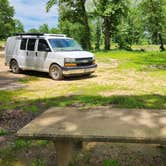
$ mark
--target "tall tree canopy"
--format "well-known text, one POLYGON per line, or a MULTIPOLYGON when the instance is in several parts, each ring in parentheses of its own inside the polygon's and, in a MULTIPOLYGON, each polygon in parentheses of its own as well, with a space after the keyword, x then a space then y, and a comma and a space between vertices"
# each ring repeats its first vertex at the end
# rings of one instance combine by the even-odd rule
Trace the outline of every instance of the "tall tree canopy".
POLYGON ((15 25, 14 29, 14 33, 20 33, 24 32, 24 27, 22 23, 17 19, 15 19, 14 22, 15 25))
POLYGON ((49 31, 49 27, 48 24, 44 24, 39 27, 39 32, 44 33, 49 33, 50 29, 49 31))
POLYGON ((144 31, 145 33, 144 25, 142 21, 142 17, 140 17, 141 13, 141 12, 136 4, 132 4, 131 2, 130 6, 128 6, 128 13, 125 18, 124 16, 121 20, 120 23, 117 27, 117 29, 113 36, 113 41, 118 44, 119 48, 124 49, 131 49, 131 47, 133 44, 137 44, 141 43, 146 42, 145 35, 144 31))
POLYGON ((13 17, 14 15, 14 8, 11 6, 10 5, 8 0, 0 0, 0 39, 3 39, 10 35, 13 32, 14 24, 15 26, 13 17))
POLYGON ((151 34, 152 43, 155 44, 161 43, 160 44, 160 49, 163 50, 164 50, 164 47, 163 36, 166 32, 166 0, 143 0, 140 6, 142 10, 144 21, 146 29, 145 30, 149 33, 151 34))
POLYGON ((47 2, 47 6, 46 8, 48 12, 49 10, 53 5, 58 4, 59 6, 60 19, 59 20, 66 23, 71 24, 79 25, 81 27, 80 31, 81 30, 80 42, 84 49, 85 49, 89 50, 91 47, 91 36, 90 29, 88 21, 88 18, 85 5, 86 4, 86 0, 79 0, 75 1, 71 0, 50 0, 47 2))
POLYGON ((105 49, 108 50, 110 49, 110 41, 111 37, 114 33, 116 31, 117 27, 118 26, 120 22, 122 17, 127 15, 128 5, 128 1, 126 0, 94 0, 94 3, 96 7, 96 11, 97 15, 101 17, 103 20, 103 29, 105 44, 105 49))

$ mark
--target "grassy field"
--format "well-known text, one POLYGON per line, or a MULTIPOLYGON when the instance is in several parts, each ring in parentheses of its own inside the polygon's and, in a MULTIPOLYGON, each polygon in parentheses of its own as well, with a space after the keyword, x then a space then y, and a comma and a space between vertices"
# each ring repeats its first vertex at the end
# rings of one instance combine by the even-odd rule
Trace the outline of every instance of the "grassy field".
MULTIPOLYGON (((159 109, 166 109, 166 52, 148 52, 130 51, 132 52, 113 50, 115 51, 103 52, 95 52, 98 67, 97 72, 90 77, 67 78, 61 81, 54 81, 49 78, 47 74, 35 72, 28 72, 22 73, 27 76, 24 78, 19 78, 18 82, 27 86, 25 88, 17 90, 5 91, 0 91, 0 114, 3 114, 8 111, 19 111, 36 115, 50 107, 57 106, 63 107, 66 106, 75 106, 81 109, 89 107, 104 105, 108 105, 112 107, 125 108, 132 108, 159 109)), ((6 165, 11 162, 18 164, 16 154, 21 151, 25 151, 30 147, 44 147, 51 146, 44 142, 30 142, 19 140, 15 140, 0 151, 0 164, 6 165)), ((44 165, 42 161, 37 159, 32 156, 31 165, 44 165)), ((10 135, 11 133, 0 127, 0 135, 10 135)), ((48 153, 46 149, 45 154, 48 153)))
POLYGON ((112 105, 113 107, 128 108, 145 108, 162 109, 166 108, 166 53, 152 52, 145 53, 137 52, 115 51, 110 52, 99 52, 95 53, 97 58, 98 68, 97 72, 90 77, 68 78, 62 81, 54 81, 47 77, 47 73, 44 77, 42 73, 30 73, 26 78, 18 79, 22 84, 26 84, 27 88, 14 91, 0 91, 0 102, 1 100, 0 110, 3 111, 10 109, 19 109, 19 108, 35 112, 41 109, 45 109, 52 106, 58 106, 79 105, 84 106, 91 105, 89 106, 98 105, 112 105))

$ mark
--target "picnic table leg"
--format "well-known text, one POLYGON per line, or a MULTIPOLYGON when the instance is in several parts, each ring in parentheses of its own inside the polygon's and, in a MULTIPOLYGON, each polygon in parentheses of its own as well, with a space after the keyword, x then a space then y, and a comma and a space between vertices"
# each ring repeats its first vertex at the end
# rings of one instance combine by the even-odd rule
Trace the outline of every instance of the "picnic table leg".
MULTIPOLYGON (((55 144, 56 152, 56 166, 69 166, 70 162, 71 162, 73 157, 79 149, 78 148, 78 143, 75 143, 71 141, 55 141, 54 144, 55 144)), ((80 142, 79 145, 81 144, 80 142)))

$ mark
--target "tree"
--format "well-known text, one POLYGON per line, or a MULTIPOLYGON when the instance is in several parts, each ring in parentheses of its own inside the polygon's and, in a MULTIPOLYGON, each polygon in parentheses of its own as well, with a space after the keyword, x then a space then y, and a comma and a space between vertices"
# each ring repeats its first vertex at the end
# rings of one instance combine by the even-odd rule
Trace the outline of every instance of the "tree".
POLYGON ((142 14, 144 17, 144 22, 146 27, 146 31, 151 34, 152 43, 155 44, 161 43, 160 44, 160 49, 163 50, 164 50, 164 41, 163 37, 166 32, 166 0, 143 0, 140 6, 142 10, 142 14))
POLYGON ((27 31, 30 33, 39 33, 39 30, 34 28, 30 29, 27 31))
POLYGON ((100 49, 101 37, 102 33, 101 35, 102 31, 101 26, 101 21, 99 17, 97 17, 96 21, 95 34, 95 42, 96 40, 95 45, 95 49, 98 50, 100 49))
POLYGON ((12 31, 13 33, 14 23, 14 18, 13 20, 14 12, 14 8, 11 6, 10 5, 8 0, 0 0, 0 39, 3 39, 10 35, 11 35, 12 31))
POLYGON ((22 23, 17 19, 15 19, 14 22, 15 25, 14 29, 14 33, 20 33, 24 32, 24 27, 22 23))
POLYGON ((49 31, 49 27, 48 24, 44 24, 39 27, 39 32, 44 33, 49 33, 50 29, 49 31))
POLYGON ((54 34, 56 34, 61 33, 59 29, 57 28, 51 28, 49 31, 49 33, 54 34))
POLYGON ((110 48, 111 38, 120 22, 121 18, 127 14, 128 6, 128 1, 126 0, 94 0, 94 3, 96 7, 96 11, 97 15, 101 17, 103 20, 103 29, 105 44, 105 50, 109 50, 110 48))
POLYGON ((81 27, 82 32, 80 37, 80 41, 83 47, 84 48, 88 50, 91 48, 91 36, 90 29, 88 21, 88 18, 85 5, 86 4, 86 0, 79 0, 75 1, 69 0, 49 0, 46 7, 47 11, 49 11, 49 10, 53 5, 58 4, 59 6, 59 11, 61 24, 62 26, 62 22, 71 22, 71 23, 76 25, 80 24, 82 28, 81 27))
POLYGON ((130 8, 129 8, 127 16, 122 18, 120 23, 117 27, 117 29, 114 35, 113 34, 113 39, 117 44, 118 42, 119 48, 124 49, 131 49, 131 46, 134 44, 139 44, 143 42, 144 41, 146 41, 145 31, 142 21, 142 17, 140 17, 141 14, 137 4, 131 4, 130 8))

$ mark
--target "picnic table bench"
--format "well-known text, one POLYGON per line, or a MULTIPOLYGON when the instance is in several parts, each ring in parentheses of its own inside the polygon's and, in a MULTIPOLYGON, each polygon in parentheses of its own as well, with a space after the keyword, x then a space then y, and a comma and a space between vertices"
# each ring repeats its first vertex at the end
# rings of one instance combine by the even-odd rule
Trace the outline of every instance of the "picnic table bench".
POLYGON ((82 142, 106 142, 129 143, 136 143, 159 144, 166 144, 166 110, 155 110, 119 109, 112 109, 108 107, 101 107, 94 109, 90 109, 80 110, 74 107, 74 108, 69 107, 67 108, 52 108, 48 110, 35 119, 23 128, 17 132, 17 136, 21 138, 28 139, 37 139, 52 140, 55 144, 56 149, 57 165, 60 166, 67 166, 70 162, 75 151, 75 145, 79 143, 80 146, 82 142))

